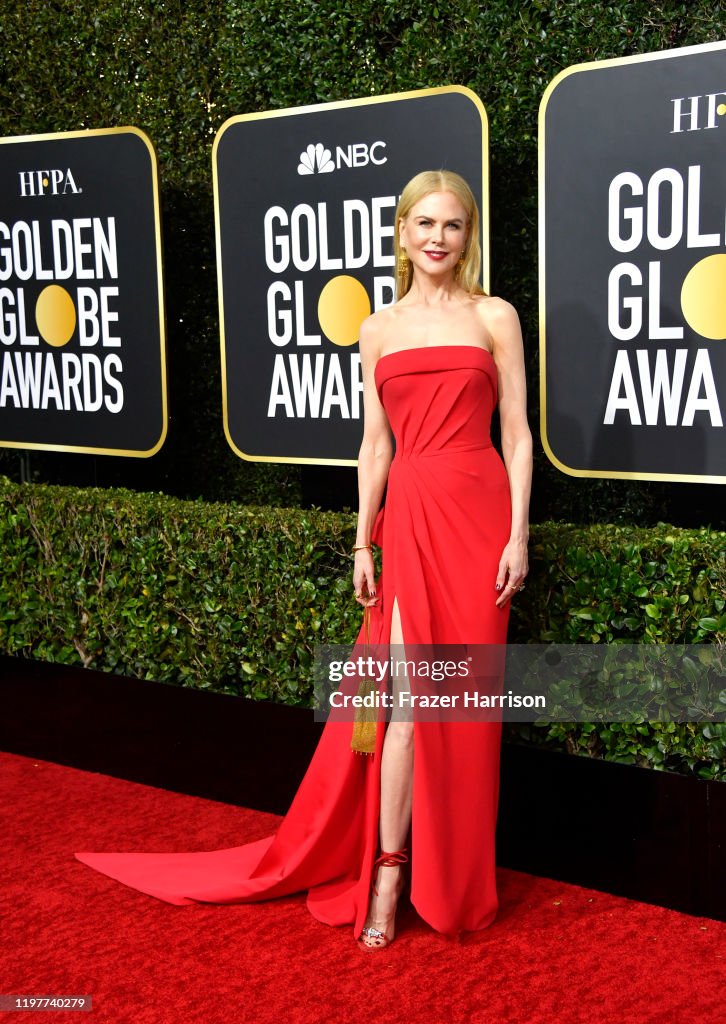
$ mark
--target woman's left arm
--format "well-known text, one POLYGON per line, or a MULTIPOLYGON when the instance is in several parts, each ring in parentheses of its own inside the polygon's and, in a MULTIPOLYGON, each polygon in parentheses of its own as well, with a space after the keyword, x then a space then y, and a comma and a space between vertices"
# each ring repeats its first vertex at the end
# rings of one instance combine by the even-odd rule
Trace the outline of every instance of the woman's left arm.
POLYGON ((529 509, 532 478, 532 437, 527 418, 527 398, 523 340, 519 318, 513 306, 500 298, 488 303, 486 325, 493 342, 493 353, 497 367, 502 453, 510 484, 512 511, 510 538, 503 552, 495 588, 501 592, 495 604, 501 605, 520 589, 528 572, 529 509))

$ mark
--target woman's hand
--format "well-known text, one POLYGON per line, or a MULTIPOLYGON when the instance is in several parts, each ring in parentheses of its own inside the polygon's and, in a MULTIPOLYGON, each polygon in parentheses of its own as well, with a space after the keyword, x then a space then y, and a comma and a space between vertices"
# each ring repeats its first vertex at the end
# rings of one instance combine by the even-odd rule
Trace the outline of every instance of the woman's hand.
POLYGON ((497 607, 502 607, 516 593, 524 588, 524 581, 528 572, 528 564, 527 541, 520 539, 512 538, 505 547, 500 560, 499 569, 495 586, 496 590, 501 592, 495 603, 497 607))
POLYGON ((353 580, 356 601, 363 606, 377 604, 378 600, 376 591, 375 570, 372 552, 366 548, 355 552, 355 557, 353 580))

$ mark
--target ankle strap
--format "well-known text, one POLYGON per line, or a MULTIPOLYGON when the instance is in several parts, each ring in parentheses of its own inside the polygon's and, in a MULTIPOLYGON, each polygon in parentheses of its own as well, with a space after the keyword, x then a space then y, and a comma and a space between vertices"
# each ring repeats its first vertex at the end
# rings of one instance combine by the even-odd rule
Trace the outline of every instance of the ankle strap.
POLYGON ((398 851, 390 852, 381 851, 381 853, 374 863, 374 867, 385 866, 396 866, 408 862, 407 849, 405 847, 398 851))

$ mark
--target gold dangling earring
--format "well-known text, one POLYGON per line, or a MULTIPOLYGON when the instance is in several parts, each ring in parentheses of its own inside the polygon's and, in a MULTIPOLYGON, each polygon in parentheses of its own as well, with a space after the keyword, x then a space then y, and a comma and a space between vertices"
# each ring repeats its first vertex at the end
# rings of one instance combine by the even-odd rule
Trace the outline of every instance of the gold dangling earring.
POLYGON ((409 264, 409 258, 407 252, 404 248, 401 248, 398 260, 398 272, 401 276, 408 272, 409 264))
POLYGON ((464 265, 465 261, 465 250, 462 250, 459 258, 457 264, 457 268, 459 272, 464 265))

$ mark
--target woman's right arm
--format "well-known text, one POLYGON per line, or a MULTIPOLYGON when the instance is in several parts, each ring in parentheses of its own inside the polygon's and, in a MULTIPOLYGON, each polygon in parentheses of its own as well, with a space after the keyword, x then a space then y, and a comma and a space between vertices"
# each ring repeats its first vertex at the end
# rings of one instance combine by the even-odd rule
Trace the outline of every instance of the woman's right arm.
MULTIPOLYGON (((363 398, 364 420, 363 437, 358 458, 358 481, 359 503, 356 547, 370 545, 373 525, 380 506, 393 454, 392 434, 385 411, 381 404, 375 387, 374 370, 380 354, 380 340, 374 317, 370 317, 361 325, 360 348, 363 383, 363 398)), ((355 552, 354 585, 357 600, 362 604, 371 603, 363 592, 364 586, 371 598, 375 598, 375 583, 373 558, 370 549, 355 552)))

